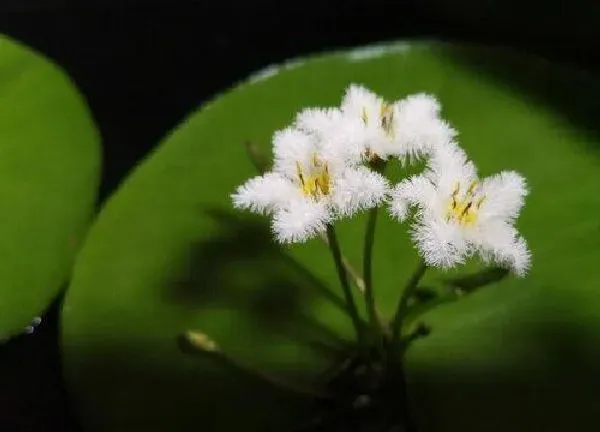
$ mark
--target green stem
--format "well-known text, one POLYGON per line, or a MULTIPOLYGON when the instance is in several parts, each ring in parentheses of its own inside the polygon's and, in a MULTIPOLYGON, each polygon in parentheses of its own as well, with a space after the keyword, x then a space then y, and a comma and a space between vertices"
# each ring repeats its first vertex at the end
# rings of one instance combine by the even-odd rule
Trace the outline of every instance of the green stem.
POLYGON ((328 223, 326 231, 327 237, 327 242, 331 250, 338 275, 347 304, 349 313, 354 325, 359 344, 363 343, 363 330, 362 325, 357 307, 353 297, 347 275, 347 272, 343 264, 342 259, 341 251, 333 225, 329 224, 328 223))
POLYGON ((401 332, 403 321, 405 317, 409 299, 413 294, 426 270, 427 266, 425 262, 422 259, 408 281, 403 291, 398 304, 395 315, 392 321, 391 327, 392 333, 392 342, 397 342, 401 332))
POLYGON ((376 225, 378 214, 378 208, 374 207, 369 213, 364 245, 363 258, 363 269, 364 291, 365 300, 369 317, 370 325, 379 327, 378 318, 373 287, 372 275, 373 253, 373 249, 376 225))
MULTIPOLYGON (((354 283, 361 293, 364 293, 365 287, 364 281, 358 272, 354 268, 348 259, 342 254, 341 257, 342 263, 348 274, 352 279, 354 283)), ((328 239, 326 234, 321 234, 320 236, 323 241, 328 245, 328 239)))
MULTIPOLYGON (((377 222, 379 211, 378 207, 375 207, 370 210, 365 233, 363 255, 363 266, 364 296, 370 325, 375 334, 377 345, 383 354, 384 348, 384 340, 386 337, 387 326, 377 308, 373 284, 373 259, 375 236, 377 222)), ((383 174, 387 166, 387 161, 378 158, 370 163, 372 169, 378 173, 383 174)))
POLYGON ((382 357, 385 357, 385 339, 389 337, 386 333, 386 325, 378 311, 375 300, 375 296, 373 286, 373 273, 372 269, 373 265, 373 255, 376 224, 378 216, 378 208, 376 207, 370 210, 366 229, 363 256, 363 268, 364 294, 365 302, 369 320, 370 327, 374 334, 375 341, 375 345, 382 357))

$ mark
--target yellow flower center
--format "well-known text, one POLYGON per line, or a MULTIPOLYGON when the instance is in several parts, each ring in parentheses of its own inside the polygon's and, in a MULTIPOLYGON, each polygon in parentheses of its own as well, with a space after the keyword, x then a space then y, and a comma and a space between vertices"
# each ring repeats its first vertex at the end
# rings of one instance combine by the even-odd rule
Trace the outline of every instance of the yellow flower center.
POLYGON ((309 196, 316 199, 328 195, 330 191, 330 176, 327 163, 322 162, 317 156, 316 154, 313 154, 308 170, 304 170, 300 163, 297 162, 297 173, 300 184, 300 189, 305 196, 309 196))
POLYGON ((478 184, 476 181, 472 181, 465 194, 461 197, 459 196, 461 187, 460 182, 457 182, 450 199, 448 205, 446 216, 447 221, 453 221, 464 226, 470 226, 476 223, 478 214, 478 211, 485 200, 485 195, 476 196, 476 191, 478 184))

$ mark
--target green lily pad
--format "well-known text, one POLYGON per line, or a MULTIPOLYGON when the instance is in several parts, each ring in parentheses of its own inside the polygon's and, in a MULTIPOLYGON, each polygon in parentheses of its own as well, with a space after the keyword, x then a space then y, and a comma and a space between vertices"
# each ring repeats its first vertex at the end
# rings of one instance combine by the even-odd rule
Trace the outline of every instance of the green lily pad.
POLYGON ((95 203, 100 161, 99 137, 84 101, 63 71, 42 56, 7 38, 0 36, 0 202, 2 206, 0 276, 0 337, 7 337, 23 330, 35 316, 42 312, 68 280, 76 252, 88 225, 95 203))
MULTIPOLYGON (((311 416, 307 398, 289 396, 209 357, 195 359, 178 349, 177 336, 187 329, 197 329, 209 335, 229 354, 251 366, 265 370, 290 383, 309 385, 318 380, 344 342, 352 337, 351 324, 336 301, 341 294, 328 250, 318 239, 283 251, 271 240, 267 219, 232 211, 228 195, 254 172, 242 144, 249 139, 268 151, 272 132, 285 126, 302 106, 336 105, 349 82, 360 82, 391 100, 422 90, 436 94, 443 104, 444 114, 460 132, 461 142, 485 175, 504 169, 520 170, 528 179, 533 190, 518 224, 534 253, 532 272, 524 280, 510 277, 424 315, 434 332, 411 348, 407 361, 411 406, 420 431, 563 430, 562 419, 579 420, 584 408, 595 404, 577 380, 594 372, 600 356, 599 274, 594 265, 600 260, 600 194, 600 148, 591 113, 597 112, 600 86, 594 77, 551 63, 498 49, 428 43, 401 43, 320 56, 267 69, 193 113, 137 168, 105 206, 80 255, 64 307, 62 340, 67 378, 87 431, 164 430, 288 430, 311 416), (314 278, 331 287, 333 298, 314 278)), ((374 275, 379 308, 387 316, 393 312, 403 284, 418 261, 404 227, 384 215, 377 230, 374 275)), ((364 216, 339 225, 342 247, 351 262, 360 263, 364 216)), ((449 275, 431 271, 424 279, 424 286, 432 286, 449 275)), ((456 275, 479 268, 476 263, 452 273, 456 275)))

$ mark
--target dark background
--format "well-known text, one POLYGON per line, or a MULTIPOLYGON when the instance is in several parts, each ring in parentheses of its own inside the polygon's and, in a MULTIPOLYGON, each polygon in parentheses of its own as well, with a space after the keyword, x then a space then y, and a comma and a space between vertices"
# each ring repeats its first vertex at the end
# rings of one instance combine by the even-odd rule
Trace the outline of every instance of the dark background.
MULTIPOLYGON (((600 1, 460 0, 390 0, 306 0, 302 1, 248 0, 195 1, 177 0, 149 1, 111 0, 0 0, 0 31, 33 47, 59 63, 69 74, 86 97, 103 139, 104 164, 101 200, 111 193, 131 167, 192 109, 205 100, 226 89, 252 72, 271 63, 307 53, 392 39, 419 38, 465 41, 510 46, 558 61, 573 63, 578 67, 598 71, 597 58, 600 51, 600 1)), ((58 299, 33 334, 20 336, 0 347, 0 432, 27 431, 79 431, 77 422, 69 413, 66 396, 62 388, 57 323, 58 299)))

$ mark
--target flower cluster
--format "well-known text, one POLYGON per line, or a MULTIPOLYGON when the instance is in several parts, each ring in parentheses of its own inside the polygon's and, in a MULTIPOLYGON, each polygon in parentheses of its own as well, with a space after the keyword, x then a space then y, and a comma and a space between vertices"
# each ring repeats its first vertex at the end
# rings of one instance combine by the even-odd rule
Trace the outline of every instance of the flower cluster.
POLYGON ((478 179, 476 167, 457 143, 457 133, 441 116, 441 108, 436 98, 427 94, 415 94, 394 102, 387 101, 362 86, 350 85, 339 107, 305 109, 298 114, 291 126, 274 134, 274 162, 271 171, 251 179, 239 187, 232 197, 235 207, 271 215, 274 235, 282 243, 301 242, 324 232, 328 225, 340 219, 374 207, 387 206, 391 215, 400 221, 411 219, 411 235, 425 263, 430 266, 448 268, 464 262, 466 258, 476 253, 484 259, 510 268, 518 275, 524 274, 529 267, 530 255, 525 241, 513 227, 527 192, 526 180, 516 172, 508 171, 483 179, 478 179), (405 165, 416 159, 426 159, 426 170, 393 186, 376 167, 393 158, 405 165))

